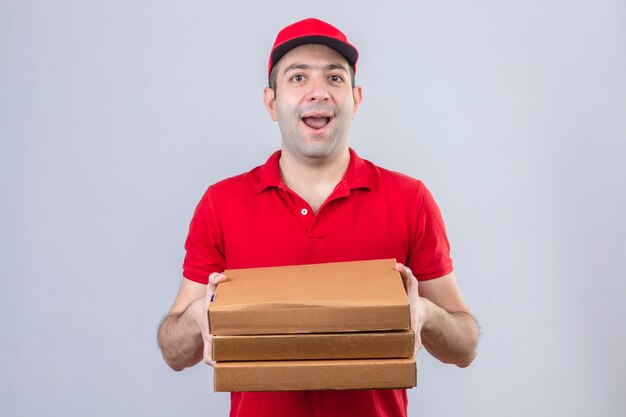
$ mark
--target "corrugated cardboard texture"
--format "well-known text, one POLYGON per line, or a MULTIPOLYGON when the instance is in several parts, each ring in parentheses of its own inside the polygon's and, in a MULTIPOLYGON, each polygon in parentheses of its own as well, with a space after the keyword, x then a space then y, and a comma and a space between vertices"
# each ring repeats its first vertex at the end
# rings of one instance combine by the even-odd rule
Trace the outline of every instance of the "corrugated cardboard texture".
POLYGON ((325 359, 403 358, 413 357, 415 336, 413 331, 396 331, 392 332, 342 333, 310 334, 278 335, 226 336, 216 336, 213 340, 213 361, 220 361, 294 360, 325 359))
POLYGON ((380 260, 280 267, 226 270, 228 280, 218 286, 214 300, 209 306, 209 318, 212 335, 280 334, 293 333, 316 333, 410 329, 409 305, 400 275, 394 268, 395 259, 380 260))
POLYGON ((215 391, 270 391, 313 390, 362 389, 408 388, 415 387, 417 380, 415 358, 407 359, 334 360, 320 361, 286 361, 264 362, 230 362, 216 363, 214 377, 215 391))

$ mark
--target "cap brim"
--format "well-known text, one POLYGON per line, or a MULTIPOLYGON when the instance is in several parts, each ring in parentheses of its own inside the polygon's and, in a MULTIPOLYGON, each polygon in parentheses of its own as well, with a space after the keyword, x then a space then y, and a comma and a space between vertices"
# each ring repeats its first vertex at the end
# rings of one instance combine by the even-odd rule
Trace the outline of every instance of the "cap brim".
POLYGON ((275 47, 271 55, 273 67, 288 51, 304 44, 321 44, 329 47, 335 50, 346 58, 350 66, 354 69, 356 63, 358 59, 358 51, 352 46, 336 39, 325 36, 305 36, 287 41, 275 47))

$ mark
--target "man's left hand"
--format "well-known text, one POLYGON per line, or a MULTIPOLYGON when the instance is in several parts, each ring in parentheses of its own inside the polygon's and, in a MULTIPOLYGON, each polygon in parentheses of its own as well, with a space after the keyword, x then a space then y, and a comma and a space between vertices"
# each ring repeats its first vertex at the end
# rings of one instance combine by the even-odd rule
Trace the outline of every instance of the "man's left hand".
POLYGON ((407 294, 410 308, 410 315, 411 327, 415 334, 415 344, 414 355, 417 355, 421 347, 421 330, 424 324, 426 316, 426 308, 424 299, 419 296, 419 287, 417 279, 413 275, 411 269, 400 263, 397 263, 395 268, 400 274, 402 278, 405 290, 407 294))

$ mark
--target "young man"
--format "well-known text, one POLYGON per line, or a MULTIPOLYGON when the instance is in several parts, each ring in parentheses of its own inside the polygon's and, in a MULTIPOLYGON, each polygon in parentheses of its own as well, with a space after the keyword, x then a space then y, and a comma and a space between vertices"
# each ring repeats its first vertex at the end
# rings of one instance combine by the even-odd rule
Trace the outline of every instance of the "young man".
MULTIPOLYGON (((160 326, 158 339, 165 360, 174 370, 181 370, 202 360, 211 365, 211 336, 208 332, 207 305, 218 284, 227 279, 221 272, 228 268, 260 267, 390 258, 400 261, 396 267, 405 281, 418 348, 423 344, 430 353, 442 361, 464 367, 469 365, 476 355, 478 328, 463 300, 454 276, 444 224, 432 196, 420 181, 378 167, 360 158, 348 145, 349 126, 361 103, 362 91, 354 82, 358 52, 341 31, 318 19, 305 19, 283 29, 278 35, 269 59, 269 87, 265 88, 264 101, 271 118, 278 122, 281 134, 281 150, 273 154, 266 163, 245 174, 222 181, 209 187, 198 206, 192 220, 186 244, 183 279, 172 309, 160 326)), ((406 390, 355 390, 337 391, 231 393, 231 416, 405 416, 407 411, 406 390)))

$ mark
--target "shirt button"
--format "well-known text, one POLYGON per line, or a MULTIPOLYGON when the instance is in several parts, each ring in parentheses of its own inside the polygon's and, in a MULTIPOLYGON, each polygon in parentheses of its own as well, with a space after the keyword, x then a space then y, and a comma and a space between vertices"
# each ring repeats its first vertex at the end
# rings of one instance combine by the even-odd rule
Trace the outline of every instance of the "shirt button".
POLYGON ((305 216, 308 214, 308 210, 305 208, 304 207, 301 211, 301 213, 304 217, 305 216))

